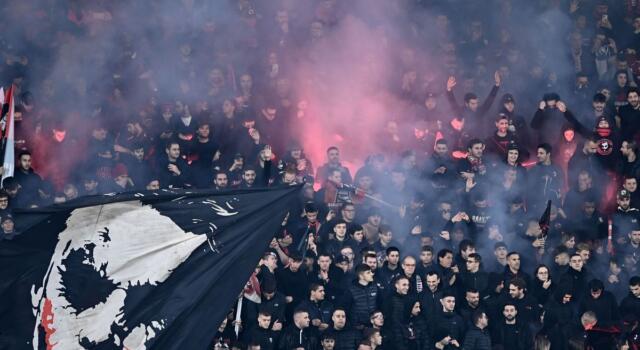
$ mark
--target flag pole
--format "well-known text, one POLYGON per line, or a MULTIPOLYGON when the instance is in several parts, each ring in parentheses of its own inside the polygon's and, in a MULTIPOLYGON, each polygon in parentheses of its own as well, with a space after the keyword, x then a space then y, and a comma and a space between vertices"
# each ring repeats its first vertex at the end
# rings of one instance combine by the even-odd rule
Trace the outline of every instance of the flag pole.
POLYGON ((235 324, 234 324, 236 336, 239 337, 240 327, 241 317, 242 303, 243 293, 241 293, 238 298, 236 310, 235 324))

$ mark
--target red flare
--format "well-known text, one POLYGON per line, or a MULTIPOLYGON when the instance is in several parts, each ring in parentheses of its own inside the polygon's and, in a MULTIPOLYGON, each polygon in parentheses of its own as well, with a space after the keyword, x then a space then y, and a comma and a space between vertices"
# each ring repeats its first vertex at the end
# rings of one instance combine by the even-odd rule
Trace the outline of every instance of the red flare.
POLYGON ((463 159, 467 157, 467 152, 459 151, 453 151, 452 153, 452 157, 456 159, 463 159))
POLYGON ((63 142, 66 136, 66 130, 58 130, 54 129, 53 131, 54 137, 55 140, 59 143, 63 142))

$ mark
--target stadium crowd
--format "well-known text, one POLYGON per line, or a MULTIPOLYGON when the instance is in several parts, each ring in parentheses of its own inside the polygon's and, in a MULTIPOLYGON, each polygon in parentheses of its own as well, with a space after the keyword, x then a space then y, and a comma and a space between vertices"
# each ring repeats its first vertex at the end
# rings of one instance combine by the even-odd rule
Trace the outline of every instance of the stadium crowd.
POLYGON ((16 170, 4 180, 0 198, 2 240, 20 235, 11 214, 14 209, 41 207, 89 195, 160 188, 212 188, 220 191, 301 184, 302 190, 245 290, 239 319, 234 307, 223 324, 212 326, 212 349, 350 350, 487 349, 640 349, 640 150, 640 93, 635 82, 640 76, 640 1, 562 0, 529 1, 325 0, 278 1, 226 0, 213 1, 185 0, 168 2, 68 1, 32 0, 0 4, 2 18, 12 18, 2 34, 0 76, 16 88, 16 170), (343 20, 358 17, 380 34, 394 24, 393 34, 381 34, 380 43, 392 47, 388 81, 372 88, 391 96, 393 114, 351 140, 314 138, 305 118, 322 121, 323 115, 310 116, 305 84, 321 84, 322 75, 301 83, 296 67, 331 48, 343 20), (558 23, 566 23, 554 40, 530 43, 522 29, 543 33, 558 23), (343 159, 353 142, 373 146, 359 159, 343 159), (142 18, 156 24, 131 36, 125 23, 142 18), (327 150, 325 159, 305 153, 305 147, 321 144, 327 150), (83 71, 64 59, 81 51, 83 71), (15 28, 15 18, 25 18, 38 25, 15 28), (109 47, 94 50, 90 43, 109 47), (175 12, 162 11, 170 3, 175 12))

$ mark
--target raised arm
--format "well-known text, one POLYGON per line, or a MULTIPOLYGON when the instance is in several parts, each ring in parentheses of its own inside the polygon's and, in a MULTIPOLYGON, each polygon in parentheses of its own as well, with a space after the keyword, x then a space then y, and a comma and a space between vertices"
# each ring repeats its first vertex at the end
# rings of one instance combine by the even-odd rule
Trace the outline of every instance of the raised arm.
POLYGON ((457 82, 454 76, 450 76, 447 81, 446 94, 447 99, 452 109, 456 116, 456 118, 463 118, 463 111, 461 107, 457 102, 453 93, 452 89, 456 86, 457 82))
POLYGON ((492 88, 489 94, 482 105, 478 114, 478 115, 483 117, 488 111, 491 107, 497 95, 497 93, 501 84, 501 77, 498 71, 497 70, 494 74, 495 85, 492 88))

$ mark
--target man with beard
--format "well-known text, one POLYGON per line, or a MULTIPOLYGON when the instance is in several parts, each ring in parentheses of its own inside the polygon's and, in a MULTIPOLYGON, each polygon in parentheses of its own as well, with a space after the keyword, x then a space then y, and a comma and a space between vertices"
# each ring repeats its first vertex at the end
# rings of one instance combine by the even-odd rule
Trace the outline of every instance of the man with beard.
POLYGON ((548 199, 556 202, 560 199, 561 189, 564 182, 564 176, 562 170, 551 162, 552 158, 552 149, 551 145, 547 143, 538 145, 536 154, 538 163, 529 170, 529 177, 528 175, 530 194, 530 199, 529 203, 532 211, 543 208, 548 199))
POLYGON ((541 311, 537 301, 531 294, 527 292, 524 280, 517 278, 515 278, 508 282, 508 294, 504 295, 500 304, 501 305, 510 304, 514 305, 518 311, 518 319, 524 324, 530 325, 537 324, 539 321, 541 311))
POLYGON ((604 94, 598 93, 593 96, 592 103, 592 112, 593 118, 586 120, 587 124, 592 124, 593 120, 597 120, 602 117, 605 117, 611 126, 616 125, 616 120, 606 108, 607 98, 604 94))
POLYGON ((41 191, 43 187, 42 178, 32 169, 32 156, 30 152, 26 151, 22 151, 18 156, 19 166, 15 169, 14 178, 17 181, 21 188, 22 199, 27 203, 27 206, 38 205, 40 204, 41 191))
POLYGON ((519 312, 514 304, 508 302, 503 305, 502 310, 502 320, 495 320, 493 333, 491 338, 494 346, 500 346, 500 349, 526 350, 533 349, 533 339, 528 326, 525 322, 522 322, 518 316, 519 312))
POLYGON ((423 175, 430 183, 435 190, 443 191, 451 186, 451 182, 456 179, 456 169, 454 161, 449 152, 447 141, 445 139, 441 139, 436 141, 433 154, 428 158, 425 166, 423 175))
POLYGON ((144 190, 152 175, 152 169, 145 157, 145 146, 140 143, 132 144, 132 157, 127 157, 125 164, 129 172, 129 176, 133 182, 135 190, 144 190))
POLYGON ((171 141, 167 143, 165 150, 165 155, 160 157, 156 171, 160 181, 161 187, 168 188, 184 188, 189 182, 189 169, 188 165, 181 156, 181 151, 180 144, 176 141, 171 141))
POLYGON ((349 169, 341 165, 340 160, 340 152, 338 148, 334 146, 327 148, 327 160, 329 161, 317 169, 316 182, 324 183, 327 179, 328 180, 332 170, 338 170, 340 173, 340 178, 342 183, 348 184, 352 184, 352 178, 349 169))
POLYGON ((626 239, 624 238, 624 234, 633 230, 637 227, 640 221, 640 212, 638 209, 631 207, 631 195, 625 188, 617 192, 616 198, 617 208, 613 215, 613 226, 614 234, 616 237, 616 244, 623 245, 627 243, 626 239))
POLYGON ((343 186, 344 182, 343 176, 343 172, 339 169, 328 169, 327 179, 323 183, 322 187, 315 195, 315 202, 320 206, 326 209, 327 213, 329 211, 337 212, 342 204, 348 202, 352 202, 352 195, 351 191, 343 186))
POLYGON ((467 328, 473 325, 472 317, 476 312, 485 310, 485 307, 481 300, 480 293, 476 290, 471 288, 464 291, 464 301, 456 306, 456 310, 458 314, 462 317, 467 328))
POLYGON ((636 141, 632 140, 624 140, 621 145, 620 150, 622 157, 617 173, 621 174, 624 176, 636 177, 636 178, 640 177, 640 161, 638 161, 638 147, 636 141))
MULTIPOLYGON (((523 116, 519 115, 515 110, 516 109, 515 100, 511 94, 507 93, 502 96, 501 101, 502 108, 501 106, 499 113, 507 115, 508 121, 508 131, 514 134, 518 139, 520 147, 525 150, 532 146, 531 133, 527 124, 523 116)), ((523 156, 523 161, 527 158, 523 156)))
POLYGON ((228 181, 228 177, 227 173, 221 170, 219 170, 214 174, 213 187, 215 190, 220 191, 228 188, 229 183, 228 181))
POLYGON ((467 149, 467 156, 464 158, 459 160, 457 166, 457 172, 461 174, 463 178, 467 179, 473 175, 475 175, 477 180, 478 176, 482 176, 486 174, 487 169, 482 158, 484 153, 485 145, 480 139, 473 139, 469 141, 467 149))
POLYGON ((357 278, 348 288, 345 294, 345 308, 348 312, 351 324, 358 329, 364 328, 369 322, 369 317, 379 304, 380 306, 381 294, 378 288, 374 282, 374 271, 367 264, 361 264, 356 267, 355 271, 357 278))
MULTIPOLYGON (((501 84, 501 79, 500 74, 496 71, 494 75, 495 84, 492 88, 488 96, 481 106, 477 95, 473 93, 466 93, 464 97, 464 106, 460 106, 456 100, 452 90, 457 84, 455 77, 450 76, 446 85, 446 95, 452 110, 454 111, 455 115, 452 125, 457 124, 461 124, 460 131, 464 130, 468 133, 471 133, 483 136, 487 134, 485 132, 484 118, 496 98, 498 90, 501 84)), ((459 129, 455 127, 453 129, 459 129)))
POLYGON ((603 282, 597 279, 592 279, 588 284, 589 292, 579 305, 579 314, 582 314, 587 311, 593 311, 595 314, 601 327, 606 327, 618 325, 621 320, 621 315, 619 314, 618 305, 612 293, 605 290, 603 282))
POLYGON ((544 95, 542 100, 539 104, 539 107, 534 116, 531 122, 531 127, 535 132, 538 142, 554 145, 559 142, 561 135, 561 129, 558 124, 558 120, 561 120, 561 113, 557 108, 556 104, 560 99, 559 95, 555 93, 549 93, 544 95))
POLYGON ((626 140, 633 140, 640 127, 640 95, 637 88, 629 88, 627 95, 628 104, 624 106, 620 107, 617 119, 616 121, 622 132, 622 137, 626 140))
MULTIPOLYGON (((490 161, 496 164, 502 164, 507 157, 508 145, 511 143, 520 144, 519 141, 513 133, 509 131, 509 120, 507 114, 500 113, 495 122, 496 130, 493 135, 485 140, 487 156, 491 155, 493 159, 490 161)), ((526 157, 522 158, 526 160, 526 157)))
POLYGON ((211 179, 211 175, 213 164, 220 156, 218 144, 210 139, 210 122, 204 120, 199 122, 196 132, 196 137, 189 143, 190 153, 188 158, 192 161, 191 166, 193 176, 194 185, 199 188, 205 188, 209 186, 211 179))
POLYGON ((628 244, 622 245, 617 248, 619 252, 623 254, 624 256, 632 258, 636 262, 640 261, 640 228, 636 227, 629 231, 628 236, 628 240, 629 240, 628 244))
POLYGON ((629 292, 627 296, 621 301, 619 310, 621 315, 624 317, 628 314, 635 315, 636 319, 640 319, 640 276, 632 276, 629 281, 629 292))

